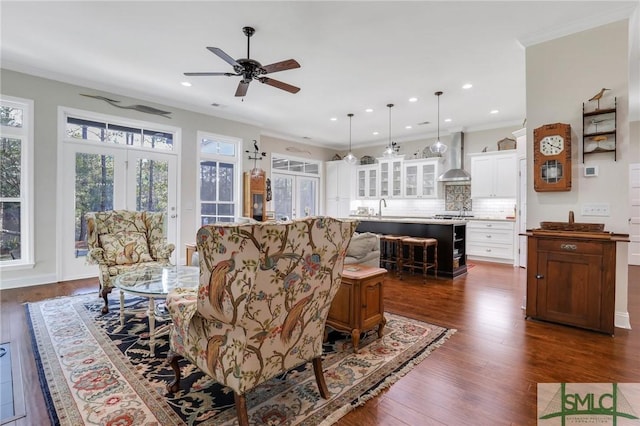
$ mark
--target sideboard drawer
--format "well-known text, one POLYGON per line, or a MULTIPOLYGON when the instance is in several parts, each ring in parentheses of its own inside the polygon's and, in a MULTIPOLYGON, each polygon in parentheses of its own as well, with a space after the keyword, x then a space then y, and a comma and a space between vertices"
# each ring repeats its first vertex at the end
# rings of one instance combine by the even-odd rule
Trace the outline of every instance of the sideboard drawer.
POLYGON ((538 241, 538 251, 549 251, 567 253, 592 254, 599 255, 603 253, 603 244, 595 242, 567 239, 543 239, 538 241))

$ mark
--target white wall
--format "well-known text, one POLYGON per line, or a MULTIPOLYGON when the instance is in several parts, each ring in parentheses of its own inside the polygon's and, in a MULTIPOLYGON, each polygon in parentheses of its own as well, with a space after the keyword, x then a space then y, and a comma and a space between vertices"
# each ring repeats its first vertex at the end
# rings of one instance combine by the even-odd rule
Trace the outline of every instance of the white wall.
MULTIPOLYGON (((527 139, 533 142, 533 130, 545 124, 560 122, 570 124, 572 129, 572 189, 568 192, 535 192, 531 184, 528 189, 528 201, 527 222, 528 228, 538 227, 541 221, 567 221, 569 210, 574 211, 576 222, 596 222, 605 223, 605 230, 621 233, 628 233, 627 210, 619 207, 627 206, 628 194, 627 190, 630 141, 628 119, 628 21, 621 21, 529 47, 526 51, 527 75, 527 139), (599 166, 599 176, 588 178, 583 177, 582 148, 582 104, 603 87, 610 88, 606 96, 617 96, 617 144, 618 148, 617 161, 613 160, 613 154, 596 154, 585 157, 586 164, 599 166), (611 215, 607 217, 581 216, 581 205, 590 202, 605 202, 611 205, 611 215)), ((528 181, 533 183, 533 152, 530 144, 527 156, 528 181)))

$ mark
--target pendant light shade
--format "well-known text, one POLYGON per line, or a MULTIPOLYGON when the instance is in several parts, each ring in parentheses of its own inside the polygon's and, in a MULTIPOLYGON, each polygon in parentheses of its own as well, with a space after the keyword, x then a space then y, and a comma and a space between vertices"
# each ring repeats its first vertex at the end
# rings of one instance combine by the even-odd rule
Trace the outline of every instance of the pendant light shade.
POLYGON ((447 146, 440 141, 439 127, 440 123, 440 114, 439 101, 440 97, 443 93, 442 91, 438 91, 434 93, 438 97, 437 118, 437 139, 435 143, 430 146, 430 151, 435 154, 440 154, 440 155, 444 154, 447 150, 447 146))
POLYGON ((352 152, 351 150, 352 134, 352 117, 355 115, 352 113, 346 114, 349 118, 349 150, 348 154, 342 159, 348 164, 353 165, 357 163, 358 159, 352 152))
POLYGON ((388 144, 383 153, 383 157, 387 158, 391 158, 396 156, 393 144, 391 140, 391 108, 395 105, 393 104, 386 104, 389 109, 389 139, 388 144))

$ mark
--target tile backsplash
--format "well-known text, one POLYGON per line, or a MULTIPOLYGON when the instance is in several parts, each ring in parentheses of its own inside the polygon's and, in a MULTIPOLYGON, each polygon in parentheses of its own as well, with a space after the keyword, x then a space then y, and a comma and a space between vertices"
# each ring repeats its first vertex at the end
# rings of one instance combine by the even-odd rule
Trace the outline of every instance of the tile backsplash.
POLYGON ((448 211, 461 211, 468 212, 472 211, 471 188, 470 184, 448 184, 444 186, 445 192, 445 209, 448 211))
MULTIPOLYGON (((447 206, 445 199, 396 199, 390 198, 386 200, 387 207, 382 206, 382 214, 385 216, 430 217, 436 214, 448 213, 455 214, 460 213, 459 204, 453 204, 457 207, 450 210, 451 205, 447 206)), ((508 216, 513 216, 516 200, 508 198, 504 199, 490 198, 481 198, 472 200, 469 196, 467 205, 471 208, 465 213, 477 217, 498 218, 502 219, 508 216)), ((359 207, 366 207, 372 210, 374 215, 378 213, 379 205, 379 199, 377 200, 355 200, 351 201, 350 209, 354 214, 359 207)))

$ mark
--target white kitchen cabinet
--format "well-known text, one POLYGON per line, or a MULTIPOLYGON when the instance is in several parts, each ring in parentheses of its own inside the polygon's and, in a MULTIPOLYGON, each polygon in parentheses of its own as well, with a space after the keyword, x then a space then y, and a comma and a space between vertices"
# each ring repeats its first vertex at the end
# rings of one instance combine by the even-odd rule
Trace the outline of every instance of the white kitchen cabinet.
POLYGON ((402 196, 403 163, 403 157, 396 157, 391 159, 378 159, 380 176, 379 177, 379 195, 383 198, 398 198, 402 196))
POLYGON ((505 263, 513 263, 515 258, 514 245, 514 221, 471 220, 467 223, 466 230, 466 252, 469 258, 505 263))
POLYGON ((351 191, 354 173, 354 166, 350 165, 342 160, 332 161, 326 163, 326 176, 325 180, 326 184, 325 193, 325 211, 328 216, 341 218, 348 217, 350 212, 351 191))
POLYGON ((506 152, 502 151, 486 153, 470 154, 471 162, 471 194, 472 198, 515 198, 517 193, 517 152, 515 150, 506 152))
POLYGON ((404 162, 404 185, 403 194, 405 198, 438 198, 438 181, 440 160, 436 158, 428 159, 408 160, 404 162))
POLYGON ((374 164, 370 165, 361 165, 356 167, 356 198, 361 199, 374 199, 378 198, 378 170, 379 172, 378 164, 374 164))

